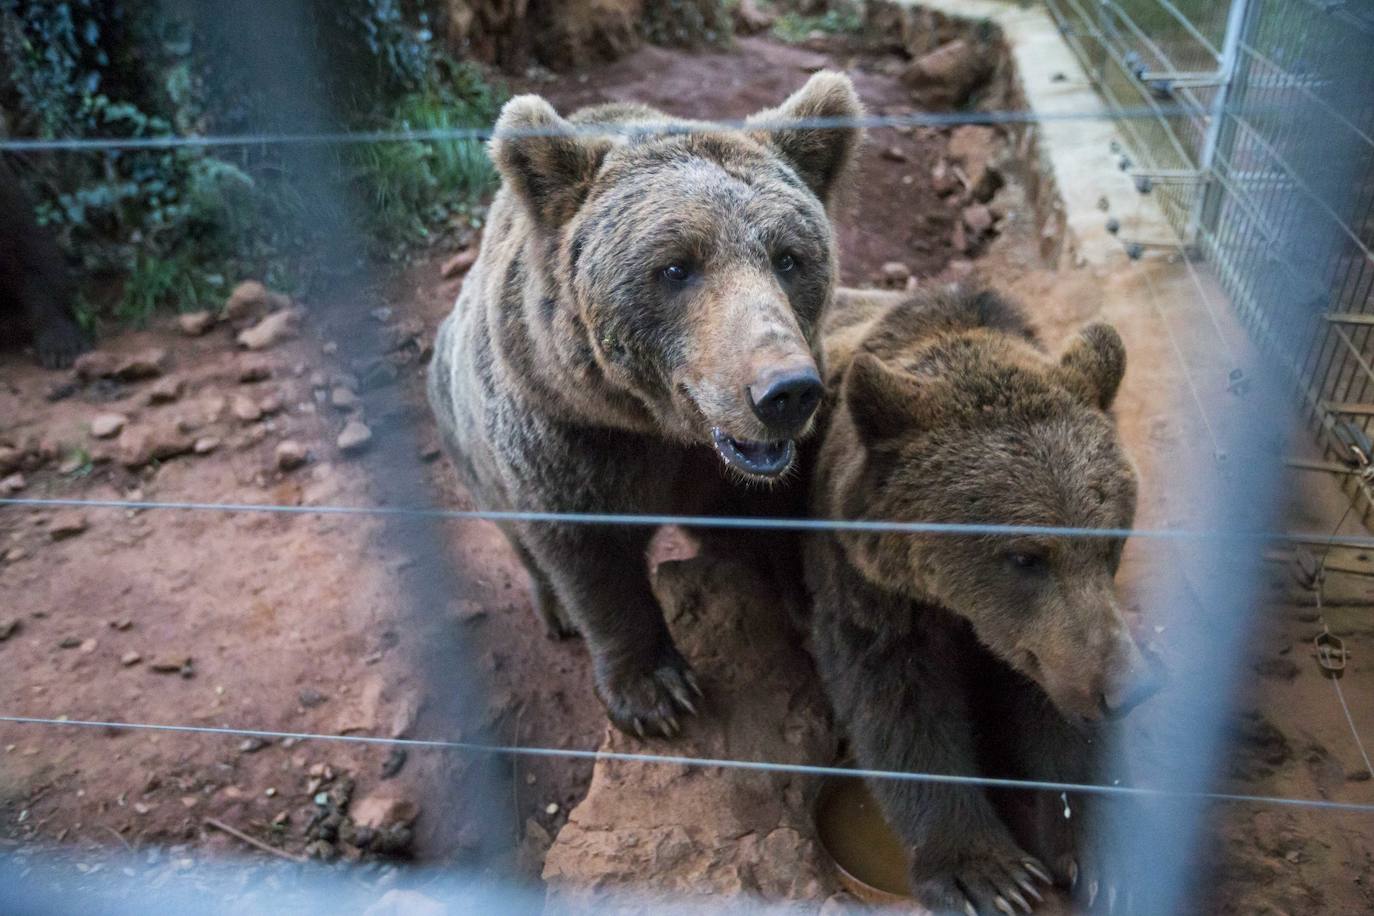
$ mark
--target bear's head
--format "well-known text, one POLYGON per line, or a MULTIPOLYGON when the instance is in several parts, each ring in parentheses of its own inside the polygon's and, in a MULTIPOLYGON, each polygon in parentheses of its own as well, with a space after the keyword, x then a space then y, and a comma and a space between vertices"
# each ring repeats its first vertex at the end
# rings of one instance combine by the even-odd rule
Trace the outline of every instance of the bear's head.
POLYGON ((741 131, 710 130, 709 125, 675 120, 638 106, 609 106, 562 119, 542 97, 524 95, 508 102, 498 122, 491 150, 503 179, 527 213, 546 258, 558 294, 549 306, 572 308, 590 353, 608 382, 646 408, 665 435, 687 444, 712 444, 728 466, 749 479, 775 479, 793 464, 796 439, 808 433, 823 393, 818 368, 818 322, 835 285, 836 254, 826 209, 851 165, 861 135, 857 127, 834 124, 863 114, 853 86, 844 75, 821 72, 779 107, 752 116, 741 131))
MULTIPOLYGON (((883 353, 860 351, 844 375, 840 408, 825 447, 831 510, 848 518, 1044 528, 1116 529, 1116 534, 1077 537, 1030 531, 1024 534, 844 532, 841 536, 848 557, 871 582, 919 601, 940 605, 965 618, 986 648, 1039 685, 1068 720, 1082 722, 1119 717, 1159 688, 1158 672, 1137 647, 1124 618, 1113 583, 1136 506, 1137 479, 1108 413, 1124 371, 1126 353, 1112 327, 1098 323, 1085 328, 1057 359, 1048 358, 1024 335, 986 327, 956 329, 935 334, 916 347, 883 353)), ((905 627, 907 621, 874 621, 874 626, 905 627)))

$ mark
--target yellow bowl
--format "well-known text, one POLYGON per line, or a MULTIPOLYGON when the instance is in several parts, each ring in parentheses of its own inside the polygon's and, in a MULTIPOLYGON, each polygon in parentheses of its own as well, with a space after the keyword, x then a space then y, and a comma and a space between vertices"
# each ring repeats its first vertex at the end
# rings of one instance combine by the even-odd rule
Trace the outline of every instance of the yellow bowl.
POLYGON ((862 778, 835 775, 826 778, 818 795, 815 811, 815 821, 820 842, 834 864, 841 881, 847 890, 863 901, 879 904, 895 904, 910 901, 910 891, 907 874, 908 858, 904 845, 885 820, 878 804, 862 778))

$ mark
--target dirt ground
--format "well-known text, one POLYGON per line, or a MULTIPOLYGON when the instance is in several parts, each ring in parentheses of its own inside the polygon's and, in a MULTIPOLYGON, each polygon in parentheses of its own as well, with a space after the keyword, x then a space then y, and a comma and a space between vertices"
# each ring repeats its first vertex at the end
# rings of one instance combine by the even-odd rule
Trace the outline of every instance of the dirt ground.
MULTIPOLYGON (((0 715, 347 735, 465 740, 596 750, 606 733, 581 644, 549 642, 535 622, 523 575, 496 528, 484 522, 342 514, 0 507, 0 715)), ((105 338, 88 377, 40 371, 24 354, 0 353, 0 450, 12 496, 304 506, 470 506, 436 448, 422 392, 425 345, 460 287, 438 269, 452 252, 437 252, 415 265, 303 301, 296 335, 258 352, 244 352, 234 335, 257 315, 189 337, 172 322, 105 338), (345 451, 338 439, 352 419, 367 424, 372 441, 345 451), (97 416, 122 414, 124 431, 104 440, 91 434, 97 416)), ((85 863, 128 850, 177 874, 235 853, 266 869, 273 863, 214 824, 227 825, 289 856, 364 861, 356 879, 382 888, 406 883, 401 858, 476 864, 498 875, 536 880, 544 851, 588 786, 591 762, 541 758, 493 759, 452 751, 293 739, 0 723, 0 848, 29 861, 57 845, 85 863)), ((923 282, 977 273, 1022 298, 1051 346, 1094 316, 1118 323, 1132 361, 1117 413, 1142 475, 1141 528, 1205 522, 1170 477, 1184 460, 1207 460, 1206 432, 1184 392, 1185 365, 1202 377, 1216 367, 1216 344, 1189 274, 1156 260, 1110 272, 1044 268, 1033 206, 1013 181, 988 203, 989 228, 969 230, 970 188, 936 180, 970 143, 991 159, 1008 151, 994 132, 876 130, 861 159, 862 176, 836 215, 846 283, 886 283, 894 260, 923 282)), ((1277 556, 1272 603, 1258 610, 1255 641, 1226 650, 1246 653, 1247 697, 1228 746, 1228 788, 1249 793, 1374 803, 1374 793, 1342 712, 1306 648, 1320 623, 1277 556)), ((1374 901, 1374 827, 1366 815, 1225 806, 1208 839, 1214 913, 1366 912, 1374 901)), ((822 65, 850 70, 871 112, 910 111, 891 61, 744 39, 734 52, 691 54, 649 48, 595 71, 532 86, 564 109, 617 98, 644 101, 681 116, 737 117, 776 103, 822 65)), ((1356 724, 1374 735, 1371 578, 1335 573, 1326 619, 1355 652, 1343 684, 1356 724)), ((1330 531, 1343 505, 1328 479, 1294 482, 1292 528, 1330 531)), ((1131 544, 1122 585, 1140 604, 1176 548, 1131 544)), ((1140 632, 1167 659, 1186 639, 1186 631, 1141 617, 1140 632)), ((1220 385, 1204 386, 1206 410, 1228 403, 1220 385)))

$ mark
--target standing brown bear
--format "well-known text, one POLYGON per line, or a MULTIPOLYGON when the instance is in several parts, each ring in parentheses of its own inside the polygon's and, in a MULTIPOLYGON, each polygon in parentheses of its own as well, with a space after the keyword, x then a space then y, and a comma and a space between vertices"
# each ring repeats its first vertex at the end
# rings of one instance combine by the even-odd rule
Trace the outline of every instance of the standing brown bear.
MULTIPOLYGON (((616 104, 587 109, 564 120, 539 96, 517 96, 502 111, 490 151, 504 182, 491 207, 481 254, 437 336, 428 393, 448 450, 479 504, 488 509, 573 513, 697 513, 710 509, 744 512, 744 483, 777 481, 794 464, 796 440, 808 433, 823 391, 817 367, 819 318, 832 298, 837 260, 826 208, 854 159, 860 132, 824 124, 862 114, 849 78, 822 71, 778 108, 755 115, 747 132, 720 132, 637 105, 616 104), (727 504, 707 506, 705 492, 729 475, 737 479, 727 504)), ((582 632, 592 655, 597 693, 622 731, 673 735, 699 690, 650 590, 645 551, 653 530, 643 525, 510 523, 505 528, 532 579, 536 608, 552 630, 582 632)))
MULTIPOLYGON (((1155 679, 1125 623, 1112 585, 1125 542, 1121 536, 922 534, 836 530, 807 537, 807 585, 813 596, 812 647, 838 722, 846 729, 860 767, 879 770, 1100 783, 1111 743, 1096 722, 1119 717, 1155 690, 1155 679)), ((1125 369, 1125 353, 1116 331, 1104 324, 1089 325, 1056 360, 1043 353, 1019 310, 991 292, 945 291, 923 294, 843 293, 825 322, 825 366, 835 402, 813 477, 812 510, 818 518, 1127 530, 1134 520, 1137 480, 1108 413, 1125 369)), ((1029 913, 1039 880, 1074 886, 1088 898, 1116 899, 1118 885, 1102 871, 1101 795, 1074 799, 1070 819, 1057 792, 996 799, 978 786, 878 779, 871 785, 886 817, 911 851, 911 884, 919 902, 941 913, 1010 913, 1013 903, 1029 913)))

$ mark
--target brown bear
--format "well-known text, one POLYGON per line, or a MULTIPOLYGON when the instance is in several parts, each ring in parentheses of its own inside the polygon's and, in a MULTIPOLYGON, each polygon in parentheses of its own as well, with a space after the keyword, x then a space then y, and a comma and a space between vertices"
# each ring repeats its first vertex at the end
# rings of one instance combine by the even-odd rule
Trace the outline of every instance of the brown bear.
POLYGON ((16 339, 31 338, 38 361, 47 368, 65 368, 85 349, 86 341, 70 310, 76 291, 62 253, 51 235, 36 223, 32 203, 22 191, 18 178, 0 156, 0 333, 16 339))
MULTIPOLYGON (((1104 323, 1087 326, 1056 360, 1044 353, 1020 310, 991 292, 944 288, 914 295, 843 291, 824 322, 824 359, 833 405, 814 466, 810 507, 816 518, 1113 529, 1112 536, 989 535, 976 532, 918 534, 838 529, 808 535, 804 548, 813 651, 836 718, 863 769, 1097 784, 1110 764, 1103 720, 1118 718, 1156 689, 1155 673, 1129 633, 1112 585, 1136 505, 1136 477, 1109 412, 1126 364, 1118 333, 1104 323)), ((966 784, 874 779, 870 785, 887 818, 911 851, 911 885, 919 902, 939 912, 990 913, 1032 908, 1038 881, 1075 885, 1090 897, 1116 890, 1102 871, 1099 794, 1076 798, 1071 818, 1057 792, 1016 793, 1009 799, 966 784)))
MULTIPOLYGON (((837 256, 826 210, 854 159, 860 131, 833 122, 858 117, 862 109, 848 77, 821 71, 780 106, 755 115, 742 131, 719 131, 633 104, 604 105, 562 118, 539 96, 514 97, 502 110, 490 150, 504 183, 492 205, 480 256, 437 336, 427 391, 447 448, 479 505, 490 509, 572 513, 656 514, 745 511, 750 482, 775 482, 788 472, 823 394, 817 365, 820 317, 833 296, 837 256), (727 500, 713 505, 710 492, 724 482, 727 500)), ((536 609, 552 630, 581 632, 592 656, 597 693, 617 727, 637 734, 675 735, 700 688, 672 640, 650 588, 645 553, 653 530, 647 525, 512 522, 504 526, 532 579, 536 609)))

